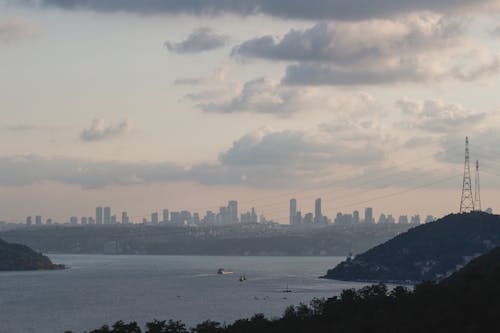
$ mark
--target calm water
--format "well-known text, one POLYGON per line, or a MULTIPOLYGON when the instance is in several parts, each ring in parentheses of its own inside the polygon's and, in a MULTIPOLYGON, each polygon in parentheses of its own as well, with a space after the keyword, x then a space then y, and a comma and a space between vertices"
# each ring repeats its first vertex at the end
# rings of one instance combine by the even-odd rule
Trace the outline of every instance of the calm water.
POLYGON ((70 269, 59 271, 27 272, 0 272, 0 333, 30 332, 43 333, 58 333, 70 329, 80 333, 118 320, 136 321, 142 324, 155 318, 182 320, 190 325, 209 319, 228 322, 260 312, 270 317, 280 315, 287 305, 308 302, 315 297, 328 297, 338 294, 342 289, 362 286, 363 284, 325 280, 317 278, 343 259, 338 257, 226 257, 204 256, 115 256, 93 255, 51 255, 52 261, 69 265, 70 269), (235 274, 222 276, 215 273, 220 266, 235 274), (248 277, 246 282, 238 282, 240 274, 248 277), (281 292, 287 287, 293 291, 289 293, 281 292))

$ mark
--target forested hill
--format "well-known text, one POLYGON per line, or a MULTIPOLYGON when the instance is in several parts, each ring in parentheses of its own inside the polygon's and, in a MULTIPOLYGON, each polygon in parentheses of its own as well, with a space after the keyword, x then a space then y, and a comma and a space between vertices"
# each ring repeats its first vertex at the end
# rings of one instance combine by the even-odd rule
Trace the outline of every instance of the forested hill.
POLYGON ((39 253, 24 245, 18 244, 8 243, 0 239, 0 271, 34 270, 40 270, 61 269, 65 267, 61 265, 53 264, 49 258, 39 253))
POLYGON ((495 247, 500 245, 500 216, 479 212, 474 212, 465 214, 452 214, 434 222, 419 226, 408 231, 351 259, 346 260, 327 272, 326 278, 355 281, 414 282, 428 280, 439 280, 451 274, 475 257, 485 253, 495 247))

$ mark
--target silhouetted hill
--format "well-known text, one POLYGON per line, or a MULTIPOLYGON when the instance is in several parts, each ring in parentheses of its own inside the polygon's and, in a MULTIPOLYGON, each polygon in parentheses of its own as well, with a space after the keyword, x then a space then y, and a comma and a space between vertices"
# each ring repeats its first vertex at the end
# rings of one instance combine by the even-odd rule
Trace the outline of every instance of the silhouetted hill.
POLYGON ((32 270, 42 270, 61 269, 65 267, 63 265, 53 264, 49 258, 39 253, 24 245, 18 244, 8 243, 0 239, 0 271, 32 270))
POLYGON ((346 260, 327 272, 326 278, 342 280, 359 281, 412 282, 428 280, 439 280, 448 276, 474 258, 500 245, 500 216, 477 212, 463 214, 452 214, 434 222, 413 228, 402 234, 351 259, 346 260))
POLYGON ((465 332, 469 333, 484 332, 500 332, 500 323, 497 318, 500 308, 500 249, 497 248, 491 252, 474 260, 462 269, 441 283, 425 282, 418 285, 412 290, 402 287, 397 287, 391 290, 382 284, 364 287, 358 290, 344 290, 341 295, 326 299, 315 299, 308 305, 289 306, 280 318, 269 319, 258 314, 248 319, 241 319, 229 324, 222 324, 211 321, 206 321, 197 325, 190 330, 180 321, 154 321, 147 323, 144 332, 136 322, 126 323, 120 321, 111 326, 104 326, 89 333, 155 333, 159 332, 182 333, 247 333, 251 332, 268 333, 328 333, 332 332, 357 333, 382 333, 393 332, 416 333, 433 332, 448 333, 465 332))

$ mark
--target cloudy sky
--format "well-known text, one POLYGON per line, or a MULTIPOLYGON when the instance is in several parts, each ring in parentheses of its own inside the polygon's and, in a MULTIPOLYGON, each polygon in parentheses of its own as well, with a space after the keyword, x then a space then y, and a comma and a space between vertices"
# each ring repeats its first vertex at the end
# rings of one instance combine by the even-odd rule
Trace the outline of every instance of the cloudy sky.
POLYGON ((287 223, 288 199, 296 197, 303 212, 312 210, 315 197, 322 197, 327 215, 373 206, 376 213, 440 215, 458 210, 462 184, 464 137, 470 136, 472 160, 480 159, 483 207, 500 210, 500 50, 500 0, 443 0, 439 1, 363 0, 256 1, 234 0, 0 0, 0 219, 20 221, 28 215, 41 214, 64 222, 71 215, 91 215, 97 204, 111 205, 116 212, 126 209, 137 219, 163 207, 172 209, 215 210, 230 199, 239 199, 241 210, 254 206, 268 217, 287 223))

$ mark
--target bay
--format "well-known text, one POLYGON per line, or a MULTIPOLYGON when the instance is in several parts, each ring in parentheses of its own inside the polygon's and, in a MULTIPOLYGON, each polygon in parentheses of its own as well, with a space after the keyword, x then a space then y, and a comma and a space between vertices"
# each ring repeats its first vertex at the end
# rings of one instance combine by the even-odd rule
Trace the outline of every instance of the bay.
POLYGON ((189 327, 208 319, 228 323, 240 318, 247 318, 256 313, 262 313, 269 317, 281 315, 287 306, 308 303, 314 298, 330 297, 338 294, 344 289, 361 287, 366 284, 327 280, 317 278, 345 258, 339 257, 267 257, 183 256, 51 255, 52 262, 66 264, 69 269, 59 271, 5 272, 0 273, 0 333, 54 333, 72 330, 77 333, 94 329, 106 324, 111 324, 118 320, 136 321, 141 325, 156 318, 162 320, 168 319, 183 320, 189 327), (216 273, 220 267, 234 274, 220 275, 216 273), (243 274, 247 281, 238 281, 243 274), (283 292, 287 288, 292 292, 283 292))

